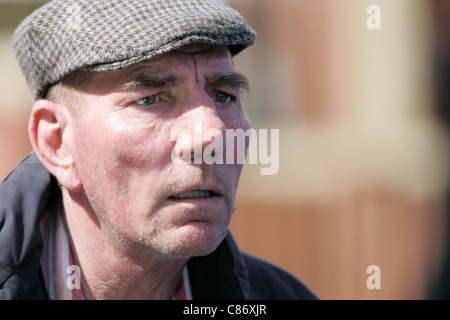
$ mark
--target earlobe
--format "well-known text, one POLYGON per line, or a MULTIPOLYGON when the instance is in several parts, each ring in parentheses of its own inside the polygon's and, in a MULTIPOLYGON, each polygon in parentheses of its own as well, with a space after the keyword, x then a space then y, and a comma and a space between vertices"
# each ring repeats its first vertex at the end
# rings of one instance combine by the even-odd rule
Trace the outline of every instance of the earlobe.
POLYGON ((31 113, 28 130, 31 144, 36 154, 44 166, 59 180, 60 184, 69 190, 75 192, 80 191, 82 186, 79 180, 67 140, 70 139, 70 134, 72 119, 70 112, 63 106, 48 100, 39 100, 34 105, 31 113))

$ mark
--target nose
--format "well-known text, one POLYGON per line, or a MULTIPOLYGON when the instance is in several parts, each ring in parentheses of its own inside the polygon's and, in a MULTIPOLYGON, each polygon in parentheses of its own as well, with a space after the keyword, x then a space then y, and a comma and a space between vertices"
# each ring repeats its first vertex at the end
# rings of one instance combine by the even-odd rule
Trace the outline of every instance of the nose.
MULTIPOLYGON (((216 146, 223 146, 224 142, 223 138, 225 133, 226 126, 224 122, 220 117, 217 111, 215 103, 208 93, 199 88, 190 91, 189 98, 184 101, 181 113, 177 119, 177 123, 176 127, 172 129, 171 136, 171 140, 176 142, 172 154, 172 161, 174 156, 188 163, 200 164, 202 163, 205 150, 213 141, 216 146)), ((214 157, 216 151, 222 151, 216 148, 209 150, 214 157)))

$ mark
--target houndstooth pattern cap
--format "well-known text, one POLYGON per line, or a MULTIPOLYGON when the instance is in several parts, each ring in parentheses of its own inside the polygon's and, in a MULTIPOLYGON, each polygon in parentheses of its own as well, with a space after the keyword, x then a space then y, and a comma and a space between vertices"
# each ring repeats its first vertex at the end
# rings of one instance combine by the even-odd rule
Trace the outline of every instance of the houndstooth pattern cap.
POLYGON ((54 0, 35 11, 20 24, 13 35, 12 42, 13 51, 24 74, 34 99, 44 98, 49 87, 73 71, 80 69, 96 71, 108 71, 128 67, 156 57, 191 43, 203 43, 229 46, 231 53, 235 55, 255 42, 255 33, 246 23, 238 12, 231 8, 226 0, 54 0))

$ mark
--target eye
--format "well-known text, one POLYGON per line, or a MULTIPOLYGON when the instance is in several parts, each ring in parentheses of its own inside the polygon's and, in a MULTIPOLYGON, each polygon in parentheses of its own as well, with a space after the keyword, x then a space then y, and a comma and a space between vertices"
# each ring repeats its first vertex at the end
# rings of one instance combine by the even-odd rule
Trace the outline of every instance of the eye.
POLYGON ((157 95, 153 95, 149 96, 136 100, 136 103, 143 106, 149 106, 153 105, 158 102, 159 102, 159 97, 158 99, 157 95))
POLYGON ((230 102, 233 100, 233 96, 229 94, 222 92, 218 92, 213 95, 213 100, 219 103, 225 104, 230 102))

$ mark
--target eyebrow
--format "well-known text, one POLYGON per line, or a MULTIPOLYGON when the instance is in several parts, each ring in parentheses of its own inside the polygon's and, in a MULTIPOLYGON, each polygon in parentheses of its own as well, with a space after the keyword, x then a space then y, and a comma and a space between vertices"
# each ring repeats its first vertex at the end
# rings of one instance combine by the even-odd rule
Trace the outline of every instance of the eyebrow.
POLYGON ((207 82, 209 85, 218 87, 223 86, 228 86, 234 88, 239 88, 247 92, 250 92, 250 87, 249 82, 246 76, 237 72, 224 72, 215 74, 211 77, 206 77, 207 82))
MULTIPOLYGON (((143 74, 134 79, 131 80, 122 85, 122 90, 149 89, 155 89, 162 88, 169 86, 175 85, 177 79, 176 76, 166 75, 151 75, 143 74)), ((227 86, 234 88, 240 88, 248 93, 250 91, 250 87, 249 82, 246 76, 237 72, 221 72, 215 74, 211 76, 207 76, 206 79, 207 84, 214 87, 227 86)))
POLYGON ((139 76, 136 78, 122 85, 122 89, 125 90, 143 89, 162 88, 168 86, 174 85, 176 80, 176 76, 156 75, 144 75, 139 76))

